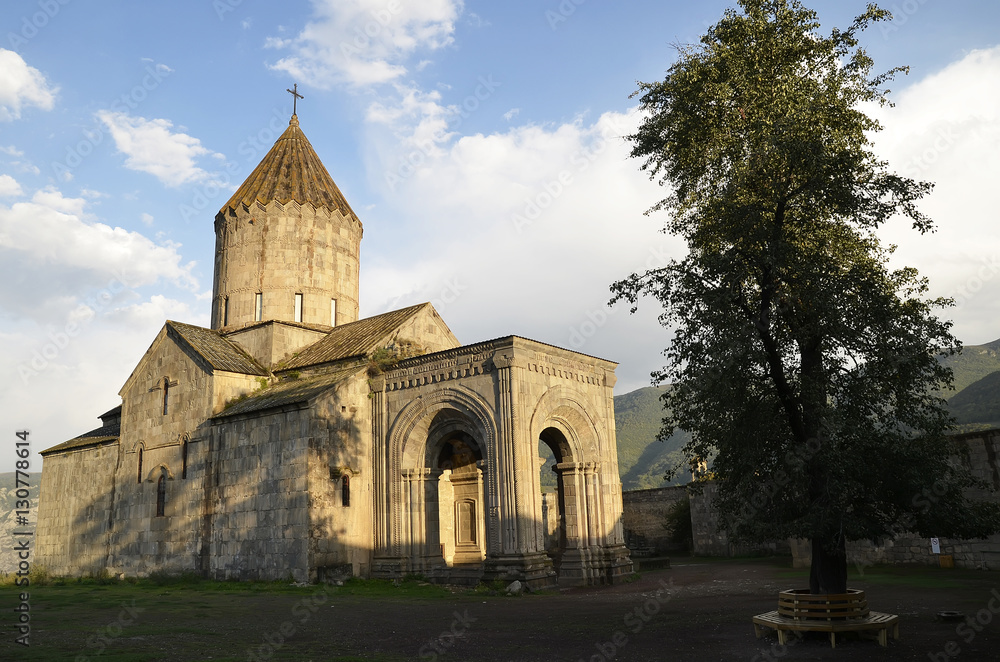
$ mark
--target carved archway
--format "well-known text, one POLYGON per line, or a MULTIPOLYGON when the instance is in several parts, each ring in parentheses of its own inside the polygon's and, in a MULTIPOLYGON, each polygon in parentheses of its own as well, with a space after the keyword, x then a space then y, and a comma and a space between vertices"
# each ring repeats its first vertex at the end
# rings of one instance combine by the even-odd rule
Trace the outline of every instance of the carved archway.
POLYGON ((562 385, 549 388, 538 401, 531 416, 530 433, 539 445, 546 445, 555 457, 556 489, 555 504, 548 502, 543 510, 539 494, 539 529, 537 534, 561 581, 565 578, 572 583, 590 583, 594 562, 600 558, 606 526, 600 472, 603 435, 584 403, 587 399, 572 389, 562 385), (556 521, 554 529, 549 527, 553 515, 556 521))
POLYGON ((492 540, 498 540, 495 523, 487 516, 496 510, 496 483, 488 469, 495 454, 496 424, 491 407, 476 393, 459 386, 418 397, 406 405, 390 424, 387 439, 389 468, 387 512, 381 514, 387 521, 391 551, 394 556, 408 558, 411 568, 426 571, 439 566, 483 561, 492 540), (462 456, 457 472, 455 456, 462 456))

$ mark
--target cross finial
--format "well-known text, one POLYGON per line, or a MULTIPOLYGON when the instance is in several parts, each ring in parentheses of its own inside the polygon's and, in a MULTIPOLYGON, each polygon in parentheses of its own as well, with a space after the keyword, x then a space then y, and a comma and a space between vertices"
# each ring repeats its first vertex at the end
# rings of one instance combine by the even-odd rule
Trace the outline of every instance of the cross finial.
POLYGON ((297 115, 297 100, 304 97, 297 92, 297 83, 295 83, 292 90, 286 88, 286 91, 293 95, 293 115, 297 115))

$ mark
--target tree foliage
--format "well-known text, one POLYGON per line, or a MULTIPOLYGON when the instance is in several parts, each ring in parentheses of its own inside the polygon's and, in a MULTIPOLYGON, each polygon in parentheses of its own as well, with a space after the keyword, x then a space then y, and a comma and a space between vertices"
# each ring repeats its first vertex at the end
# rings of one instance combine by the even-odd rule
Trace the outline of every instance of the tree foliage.
POLYGON ((913 268, 889 269, 890 247, 882 246, 875 231, 895 216, 907 219, 919 233, 933 230, 932 222, 915 205, 933 187, 896 174, 873 154, 870 138, 881 126, 861 109, 867 104, 888 104, 886 84, 901 68, 873 76, 873 62, 858 44, 858 34, 873 22, 891 17, 873 4, 847 29, 820 35, 816 14, 795 0, 741 0, 695 45, 679 47, 679 57, 661 82, 641 83, 638 93, 645 119, 631 138, 633 155, 670 193, 649 211, 668 211, 665 231, 685 238, 689 254, 662 267, 614 283, 614 302, 653 296, 665 306, 660 322, 674 332, 665 367, 653 379, 674 384, 665 393, 664 437, 680 427, 693 435, 685 450, 691 459, 711 459, 711 470, 719 481, 718 504, 724 528, 737 540, 761 542, 788 537, 812 539, 814 552, 812 591, 840 593, 846 585, 845 540, 878 540, 910 529, 924 535, 980 537, 998 529, 998 508, 966 499, 972 476, 947 462, 953 451, 944 437, 951 423, 939 390, 952 376, 936 357, 960 346, 935 311, 951 301, 927 298, 927 283, 913 268), (920 498, 933 486, 934 502, 920 498))

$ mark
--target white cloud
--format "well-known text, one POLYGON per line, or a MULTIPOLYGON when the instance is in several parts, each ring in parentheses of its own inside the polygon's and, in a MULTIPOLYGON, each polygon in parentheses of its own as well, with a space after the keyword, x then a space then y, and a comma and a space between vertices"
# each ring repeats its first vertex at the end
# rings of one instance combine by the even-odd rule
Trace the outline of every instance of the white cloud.
POLYGON ((512 108, 503 114, 503 118, 508 122, 515 118, 519 114, 520 110, 519 108, 512 108))
POLYGON ((10 156, 19 157, 23 156, 24 152, 20 150, 13 146, 0 146, 0 153, 6 154, 10 156))
MULTIPOLYGON (((0 343, 5 348, 0 354, 0 371, 9 377, 0 383, 0 400, 3 404, 5 417, 13 427, 31 429, 33 451, 42 450, 99 426, 98 415, 120 403, 117 393, 167 318, 204 325, 208 323, 207 315, 194 313, 188 303, 153 294, 149 299, 127 302, 113 301, 98 312, 81 305, 53 323, 25 323, 0 326, 0 343), (53 393, 58 394, 58 406, 53 407, 53 393)), ((12 462, 0 460, 0 470, 12 470, 12 462)), ((41 459, 33 456, 32 468, 38 471, 41 459)))
POLYGON ((211 178, 211 174, 198 166, 196 160, 203 156, 222 157, 202 146, 200 140, 184 133, 172 131, 173 123, 165 119, 148 119, 141 117, 132 117, 125 113, 102 110, 96 114, 109 130, 119 151, 127 156, 126 168, 152 174, 167 186, 175 187, 186 183, 204 181, 211 178))
POLYGON ((47 320, 60 319, 98 288, 119 292, 165 280, 188 290, 197 290, 197 282, 192 274, 193 264, 182 264, 178 244, 169 243, 157 244, 140 234, 90 220, 83 214, 86 202, 83 198, 67 198, 52 188, 34 193, 30 201, 0 207, 0 277, 8 286, 0 289, 0 313, 7 318, 47 320))
MULTIPOLYGON (((637 127, 638 113, 632 111, 548 126, 525 125, 489 135, 455 136, 435 143, 434 149, 419 152, 419 165, 398 181, 397 188, 366 222, 366 254, 380 256, 362 264, 364 315, 431 299, 463 343, 512 333, 623 362, 619 372, 622 388, 628 390, 649 384, 648 372, 668 340, 654 319, 659 309, 655 302, 644 303, 638 316, 631 317, 624 306, 608 309, 610 283, 682 254, 682 243, 658 233, 663 221, 642 215, 663 193, 639 171, 623 138, 637 127), (405 227, 381 221, 405 214, 405 227)), ((394 133, 403 122, 402 115, 386 111, 386 132, 385 145, 411 144, 394 133)), ((387 146, 376 161, 396 175, 400 156, 387 146)), ((385 184, 378 166, 372 172, 373 185, 385 184)))
POLYGON ((4 174, 0 174, 0 197, 16 197, 22 195, 23 191, 19 183, 14 178, 9 175, 4 174))
POLYGON ((140 219, 143 224, 147 226, 152 226, 154 222, 154 218, 151 214, 147 213, 141 213, 140 219))
MULTIPOLYGON (((195 320, 190 323, 202 324, 207 326, 211 321, 204 315, 196 315, 187 303, 168 298, 162 295, 154 295, 147 301, 117 308, 108 314, 108 318, 123 325, 138 329, 144 328, 149 329, 157 328, 168 319, 182 321, 195 320)), ((152 339, 151 333, 146 342, 152 339)))
POLYGON ((340 83, 362 86, 390 82, 406 74, 406 59, 417 51, 439 49, 452 43, 455 23, 463 8, 463 0, 423 0, 419 2, 406 2, 378 0, 313 0, 315 19, 307 24, 300 34, 291 39, 269 38, 265 46, 279 49, 290 48, 292 53, 272 65, 273 69, 287 72, 295 79, 323 88, 340 83))
POLYGON ((902 221, 889 224, 880 234, 887 242, 899 245, 893 263, 914 266, 930 279, 932 294, 954 296, 960 305, 942 313, 955 321, 954 333, 969 344, 987 342, 1000 337, 1000 232, 991 193, 1000 177, 1000 46, 985 50, 977 50, 933 74, 912 83, 894 95, 894 108, 868 108, 886 128, 874 138, 878 153, 900 174, 935 183, 935 189, 919 206, 936 222, 937 232, 923 237, 902 221))
POLYGON ((18 53, 0 47, 0 121, 12 121, 20 118, 22 109, 26 107, 37 107, 43 110, 51 110, 54 106, 55 98, 58 88, 50 86, 45 77, 39 70, 28 65, 18 53))
MULTIPOLYGON (((648 383, 648 370, 659 366, 658 355, 670 339, 657 323, 658 303, 643 301, 636 318, 621 307, 607 309, 610 283, 684 253, 681 241, 659 233, 666 216, 642 213, 666 193, 645 177, 622 137, 634 131, 639 119, 635 111, 554 125, 521 125, 493 134, 461 136, 462 109, 444 104, 440 95, 396 84, 393 95, 370 105, 367 116, 372 147, 368 169, 372 186, 386 190, 387 201, 371 212, 366 232, 367 252, 380 258, 364 264, 362 303, 367 314, 432 299, 463 343, 514 333, 619 361, 619 393, 648 383), (390 218, 405 213, 407 226, 392 225, 390 218)), ((961 305, 942 314, 955 320, 955 334, 969 344, 1000 338, 1000 228, 990 193, 1000 177, 1000 47, 971 53, 936 74, 895 90, 896 108, 870 109, 887 128, 875 137, 878 153, 904 174, 936 182, 936 189, 920 206, 938 223, 938 233, 922 237, 902 222, 892 222, 882 233, 887 242, 900 245, 893 263, 913 265, 930 278, 933 295, 954 295, 961 305)))
MULTIPOLYGON (((156 243, 140 234, 98 222, 86 213, 88 202, 83 198, 65 197, 60 191, 51 188, 36 192, 29 200, 0 206, 0 280, 6 284, 0 290, 0 371, 10 378, 0 381, 0 396, 4 416, 15 427, 31 428, 34 450, 42 450, 100 425, 96 416, 119 403, 116 394, 167 317, 207 325, 208 305, 191 306, 197 284, 192 274, 194 264, 182 264, 178 244, 156 243), (180 301, 162 294, 164 285, 182 288, 180 301), (142 287, 154 284, 159 293, 144 293, 142 287), (59 393, 59 406, 52 407, 52 393, 59 393)), ((40 460, 34 457, 33 467, 38 468, 40 460)))

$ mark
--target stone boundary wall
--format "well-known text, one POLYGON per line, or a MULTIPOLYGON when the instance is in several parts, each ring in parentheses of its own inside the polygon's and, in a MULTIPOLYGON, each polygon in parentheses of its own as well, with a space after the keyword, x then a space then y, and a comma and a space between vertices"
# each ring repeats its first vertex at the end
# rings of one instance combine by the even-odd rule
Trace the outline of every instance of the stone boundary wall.
POLYGON ((717 512, 711 503, 717 489, 716 483, 708 482, 701 486, 701 491, 689 490, 690 485, 629 491, 623 492, 623 525, 626 543, 634 556, 649 556, 686 551, 679 545, 668 541, 668 532, 664 526, 667 514, 674 503, 688 496, 691 502, 691 515, 693 539, 691 553, 696 556, 727 557, 757 555, 790 555, 789 542, 783 541, 757 546, 738 545, 730 541, 725 531, 719 529, 717 512))
MULTIPOLYGON (((930 539, 908 534, 876 546, 867 541, 848 542, 847 549, 849 567, 860 569, 876 564, 911 564, 940 565, 939 555, 932 553, 930 539)), ((1000 430, 994 429, 986 431, 956 435, 952 438, 960 444, 960 450, 955 457, 977 477, 993 488, 993 492, 983 490, 975 492, 975 496, 996 502, 1000 500, 1000 430)), ((989 569, 1000 570, 1000 533, 983 540, 963 540, 940 538, 940 554, 952 556, 956 567, 975 569, 989 569)), ((797 567, 809 567, 811 559, 811 548, 808 541, 796 541, 793 545, 793 564, 797 567)), ((932 506, 934 499, 933 485, 927 491, 913 496, 918 505, 925 502, 932 506)))
POLYGON ((687 490, 685 486, 670 487, 627 491, 622 492, 623 504, 623 526, 626 544, 634 556, 651 556, 680 551, 680 547, 668 540, 669 532, 665 527, 667 514, 675 503, 687 497, 687 490))
POLYGON ((727 557, 761 555, 790 555, 788 543, 781 541, 755 546, 736 544, 729 539, 727 533, 719 527, 718 514, 712 503, 718 488, 714 480, 704 483, 700 492, 691 491, 691 510, 693 541, 693 554, 699 556, 727 557))

